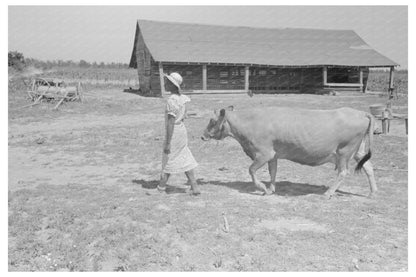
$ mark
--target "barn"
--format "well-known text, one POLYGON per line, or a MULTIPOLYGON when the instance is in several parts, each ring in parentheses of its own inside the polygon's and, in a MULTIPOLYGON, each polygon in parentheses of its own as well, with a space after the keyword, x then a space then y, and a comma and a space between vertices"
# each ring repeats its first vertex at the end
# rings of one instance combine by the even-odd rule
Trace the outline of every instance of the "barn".
POLYGON ((394 69, 398 64, 374 50, 352 30, 329 30, 286 28, 282 29, 223 26, 137 20, 133 49, 129 66, 137 69, 141 93, 160 97, 164 92, 164 82, 163 73, 179 72, 184 78, 182 91, 196 93, 245 93, 250 90, 254 93, 315 93, 333 89, 344 90, 365 91, 370 68, 390 68, 390 90, 393 90, 394 69))

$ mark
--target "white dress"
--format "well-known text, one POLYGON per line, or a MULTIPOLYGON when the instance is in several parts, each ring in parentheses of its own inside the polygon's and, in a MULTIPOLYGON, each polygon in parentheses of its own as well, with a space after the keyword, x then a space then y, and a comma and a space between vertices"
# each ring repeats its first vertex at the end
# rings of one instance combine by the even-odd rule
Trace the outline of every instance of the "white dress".
MULTIPOLYGON (((190 98, 185 95, 180 95, 172 94, 167 100, 165 112, 165 125, 167 125, 167 120, 169 114, 175 117, 175 123, 171 141, 170 155, 163 152, 162 161, 162 172, 172 174, 185 172, 196 168, 198 165, 187 145, 188 144, 187 131, 183 121, 186 115, 185 103, 190 102, 190 98)), ((164 146, 166 143, 166 135, 165 137, 164 146)))

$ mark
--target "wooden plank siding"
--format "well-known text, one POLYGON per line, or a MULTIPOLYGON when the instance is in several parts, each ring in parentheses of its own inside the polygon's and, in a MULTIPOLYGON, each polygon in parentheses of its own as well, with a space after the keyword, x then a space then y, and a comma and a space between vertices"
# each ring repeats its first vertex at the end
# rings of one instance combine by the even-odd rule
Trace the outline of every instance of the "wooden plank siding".
POLYGON ((207 90, 244 90, 245 82, 244 78, 245 74, 244 66, 217 66, 207 65, 207 90))
MULTIPOLYGON (((135 50, 136 54, 136 58, 140 89, 143 94, 148 94, 152 93, 152 89, 151 78, 153 71, 153 66, 154 62, 152 57, 144 41, 142 34, 141 34, 139 26, 137 24, 136 35, 136 46, 135 50)), ((159 85, 159 92, 160 90, 160 83, 159 85)))
POLYGON ((169 74, 173 72, 177 72, 178 73, 182 76, 183 80, 181 87, 182 90, 185 91, 202 90, 203 86, 202 83, 203 79, 202 74, 202 66, 200 65, 180 65, 164 64, 163 66, 164 72, 165 74, 169 74))
MULTIPOLYGON (((323 76, 325 76, 323 67, 309 68, 294 68, 247 66, 203 65, 162 63, 163 73, 168 74, 174 72, 178 72, 183 78, 182 90, 185 92, 206 93, 217 93, 221 91, 228 92, 241 92, 247 91, 246 82, 246 69, 248 68, 249 75, 248 80, 249 85, 248 89, 255 93, 318 93, 324 90, 345 90, 364 91, 367 84, 369 70, 366 68, 327 67, 327 82, 325 85, 323 76), (206 67, 206 89, 203 85, 203 68, 206 67), (358 83, 362 80, 362 84, 358 83)), ((162 95, 160 73, 160 63, 151 60, 150 80, 149 84, 152 95, 158 96, 162 95)))

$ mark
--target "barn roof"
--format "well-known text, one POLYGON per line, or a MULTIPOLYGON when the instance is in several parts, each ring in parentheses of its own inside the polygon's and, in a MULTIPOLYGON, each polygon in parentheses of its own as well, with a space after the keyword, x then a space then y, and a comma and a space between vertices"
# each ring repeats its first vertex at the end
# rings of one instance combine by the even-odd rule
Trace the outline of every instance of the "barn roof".
MULTIPOLYGON (((222 26, 138 20, 137 25, 154 60, 158 62, 197 63, 215 63, 257 65, 286 66, 318 66, 323 65, 380 67, 385 66, 394 66, 398 64, 374 50, 352 30, 329 30, 286 28, 282 29, 222 26)), ((137 67, 134 50, 133 51, 130 66, 137 67)))

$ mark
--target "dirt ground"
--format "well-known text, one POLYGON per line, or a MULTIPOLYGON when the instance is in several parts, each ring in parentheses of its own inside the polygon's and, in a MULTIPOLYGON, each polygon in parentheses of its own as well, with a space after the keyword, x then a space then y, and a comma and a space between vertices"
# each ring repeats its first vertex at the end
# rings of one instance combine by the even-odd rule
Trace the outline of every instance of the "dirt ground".
MULTIPOLYGON (((31 108, 17 108, 29 103, 23 93, 9 94, 9 134, 8 259, 9 271, 408 271, 408 143, 403 121, 393 121, 390 134, 374 136, 373 161, 379 192, 375 199, 368 199, 369 187, 364 174, 350 174, 332 200, 322 200, 322 194, 336 176, 332 165, 309 167, 282 160, 278 164, 277 193, 265 197, 253 187, 248 171, 250 161, 236 141, 228 138, 220 142, 203 142, 200 137, 215 109, 233 104, 237 110, 256 106, 286 106, 327 109, 345 106, 366 110, 370 104, 385 103, 386 99, 376 95, 255 95, 252 99, 245 95, 191 95, 190 111, 197 114, 186 121, 190 148, 199 163, 196 173, 203 193, 198 197, 188 196, 185 175, 176 175, 171 178, 166 195, 155 190, 161 165, 161 155, 164 130, 163 114, 164 100, 159 98, 147 98, 113 89, 88 91, 84 103, 66 103, 54 112, 54 104, 45 103, 31 108), (230 228, 225 228, 224 217, 230 228)), ((393 102, 393 110, 398 113, 407 113, 407 97, 393 102)), ((262 181, 269 182, 267 166, 258 171, 262 181)))

